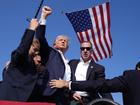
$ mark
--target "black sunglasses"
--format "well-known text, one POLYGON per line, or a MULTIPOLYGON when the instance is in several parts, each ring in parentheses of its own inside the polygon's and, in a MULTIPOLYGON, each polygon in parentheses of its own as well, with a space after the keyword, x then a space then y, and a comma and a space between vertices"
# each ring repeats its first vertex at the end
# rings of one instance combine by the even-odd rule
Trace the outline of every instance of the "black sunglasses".
POLYGON ((87 51, 91 50, 91 47, 82 47, 80 48, 82 51, 86 49, 87 51))

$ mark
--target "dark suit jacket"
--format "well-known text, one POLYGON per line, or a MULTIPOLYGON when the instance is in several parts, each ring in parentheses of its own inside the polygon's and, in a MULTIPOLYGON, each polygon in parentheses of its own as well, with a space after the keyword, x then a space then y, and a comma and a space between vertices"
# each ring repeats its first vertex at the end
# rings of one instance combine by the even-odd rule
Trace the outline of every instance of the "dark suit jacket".
POLYGON ((140 98, 139 100, 140 94, 140 83, 139 85, 140 77, 140 71, 138 70, 128 70, 130 71, 125 71, 122 76, 119 76, 109 80, 103 81, 97 80, 99 81, 90 81, 74 82, 72 83, 71 88, 74 90, 84 90, 89 91, 91 90, 105 92, 122 92, 123 96, 123 99, 124 105, 140 105, 140 98))
MULTIPOLYGON (((46 26, 45 25, 41 25, 40 27, 39 25, 39 30, 41 30, 36 32, 39 32, 35 34, 38 36, 35 36, 39 39, 41 46, 40 50, 43 63, 47 69, 49 73, 49 78, 48 82, 49 81, 53 79, 57 79, 61 78, 62 79, 64 75, 65 70, 65 66, 62 58, 61 57, 60 53, 56 50, 49 46, 47 41, 45 37, 45 30, 46 26)), ((47 96, 53 95, 56 91, 58 89, 50 88, 49 83, 48 84, 47 83, 44 91, 44 95, 47 96)))
MULTIPOLYGON (((86 80, 104 80, 105 79, 105 75, 104 70, 105 70, 103 66, 96 63, 92 60, 91 61, 88 68, 86 76, 86 80)), ((76 71, 77 66, 80 61, 81 60, 71 60, 69 63, 71 68, 72 74, 72 81, 76 81, 75 73, 76 71)), ((90 91, 89 94, 91 98, 92 96, 92 99, 100 98, 99 94, 96 92, 90 91)), ((104 98, 113 99, 110 93, 100 93, 100 95, 104 98)))
MULTIPOLYGON (((41 45, 40 52, 41 52, 42 62, 45 66, 48 72, 48 80, 49 81, 53 79, 59 79, 61 78, 62 80, 65 72, 65 66, 62 58, 59 52, 48 45, 48 43, 45 37, 45 30, 46 26, 45 25, 41 25, 40 27, 39 25, 39 30, 41 31, 37 31, 36 36, 39 40, 41 45)), ((45 84, 43 95, 50 99, 50 97, 53 101, 53 99, 57 99, 56 100, 59 105, 68 105, 69 101, 69 96, 66 91, 65 93, 65 89, 60 89, 50 88, 49 83, 49 82, 47 82, 46 86, 45 84)))
POLYGON ((27 101, 27 100, 31 93, 33 89, 36 82, 37 74, 35 68, 35 66, 31 58, 29 58, 28 53, 29 50, 32 43, 32 42, 34 35, 35 32, 27 29, 24 34, 24 36, 23 36, 20 44, 17 49, 12 52, 11 57, 11 62, 8 68, 5 72, 3 76, 3 80, 1 84, 0 85, 0 99, 2 100, 6 100, 23 101, 27 101))

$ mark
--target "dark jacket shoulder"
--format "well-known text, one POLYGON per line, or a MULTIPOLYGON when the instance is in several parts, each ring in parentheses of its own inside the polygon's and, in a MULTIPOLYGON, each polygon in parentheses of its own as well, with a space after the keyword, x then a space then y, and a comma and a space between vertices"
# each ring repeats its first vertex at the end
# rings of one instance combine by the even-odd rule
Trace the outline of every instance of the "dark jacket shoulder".
POLYGON ((79 64, 77 63, 81 60, 77 59, 73 59, 69 61, 69 65, 72 66, 74 64, 79 64))

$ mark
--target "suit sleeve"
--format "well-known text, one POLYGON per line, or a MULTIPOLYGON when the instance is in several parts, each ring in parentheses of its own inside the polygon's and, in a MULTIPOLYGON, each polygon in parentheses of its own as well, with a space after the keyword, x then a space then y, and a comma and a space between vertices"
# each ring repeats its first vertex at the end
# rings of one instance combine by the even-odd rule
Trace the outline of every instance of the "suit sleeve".
MULTIPOLYGON (((105 71, 104 73, 105 69, 104 67, 100 65, 98 68, 100 69, 97 69, 96 74, 97 75, 95 75, 97 80, 105 80, 105 71)), ((111 94, 112 93, 105 93, 99 92, 100 95, 104 98, 105 98, 113 100, 113 98, 111 94)))
POLYGON ((45 37, 45 32, 46 26, 44 25, 40 25, 37 29, 36 34, 36 38, 39 40, 40 44, 40 54, 42 59, 42 63, 45 64, 47 62, 49 53, 50 53, 50 48, 47 41, 45 37))
POLYGON ((23 65, 26 61, 24 60, 27 60, 28 56, 28 54, 30 47, 31 46, 35 31, 27 29, 26 30, 23 36, 19 45, 16 50, 13 51, 11 55, 11 63, 15 65, 23 65))
POLYGON ((126 81, 127 80, 127 76, 125 75, 121 76, 115 77, 113 79, 103 80, 98 80, 82 81, 72 82, 71 85, 71 89, 77 91, 75 90, 80 91, 91 91, 91 90, 93 91, 106 93, 107 92, 123 92, 128 90, 128 85, 126 81))

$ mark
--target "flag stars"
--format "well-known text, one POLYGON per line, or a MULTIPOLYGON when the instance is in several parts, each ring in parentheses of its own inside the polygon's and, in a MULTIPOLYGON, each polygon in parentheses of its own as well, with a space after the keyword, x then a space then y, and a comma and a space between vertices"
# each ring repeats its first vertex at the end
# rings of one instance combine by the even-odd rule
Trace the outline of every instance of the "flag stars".
POLYGON ((92 43, 94 47, 93 53, 95 53, 92 55, 94 60, 96 61, 100 60, 104 58, 110 57, 112 54, 112 50, 111 52, 112 46, 112 39, 110 33, 110 17, 107 17, 111 15, 109 15, 109 2, 106 3, 92 8, 87 9, 66 14, 72 24, 73 27, 77 34, 79 39, 80 39, 80 42, 84 40, 85 41, 89 39, 92 43), (102 9, 103 15, 99 14, 102 12, 100 12, 101 10, 100 9, 102 9), (107 31, 107 33, 103 31, 103 30, 107 31), (92 26, 93 24, 94 26, 94 27, 92 26), (105 6, 106 8, 103 7, 105 6), (97 7, 98 9, 96 9, 97 7), (103 25, 104 23, 104 27, 103 25), (97 27, 98 26, 100 27, 97 27), (100 39, 102 40, 99 40, 100 39))
POLYGON ((89 29, 93 26, 92 25, 89 12, 87 8, 86 10, 79 11, 70 13, 66 13, 66 14, 71 22, 76 32, 78 32, 89 29))

